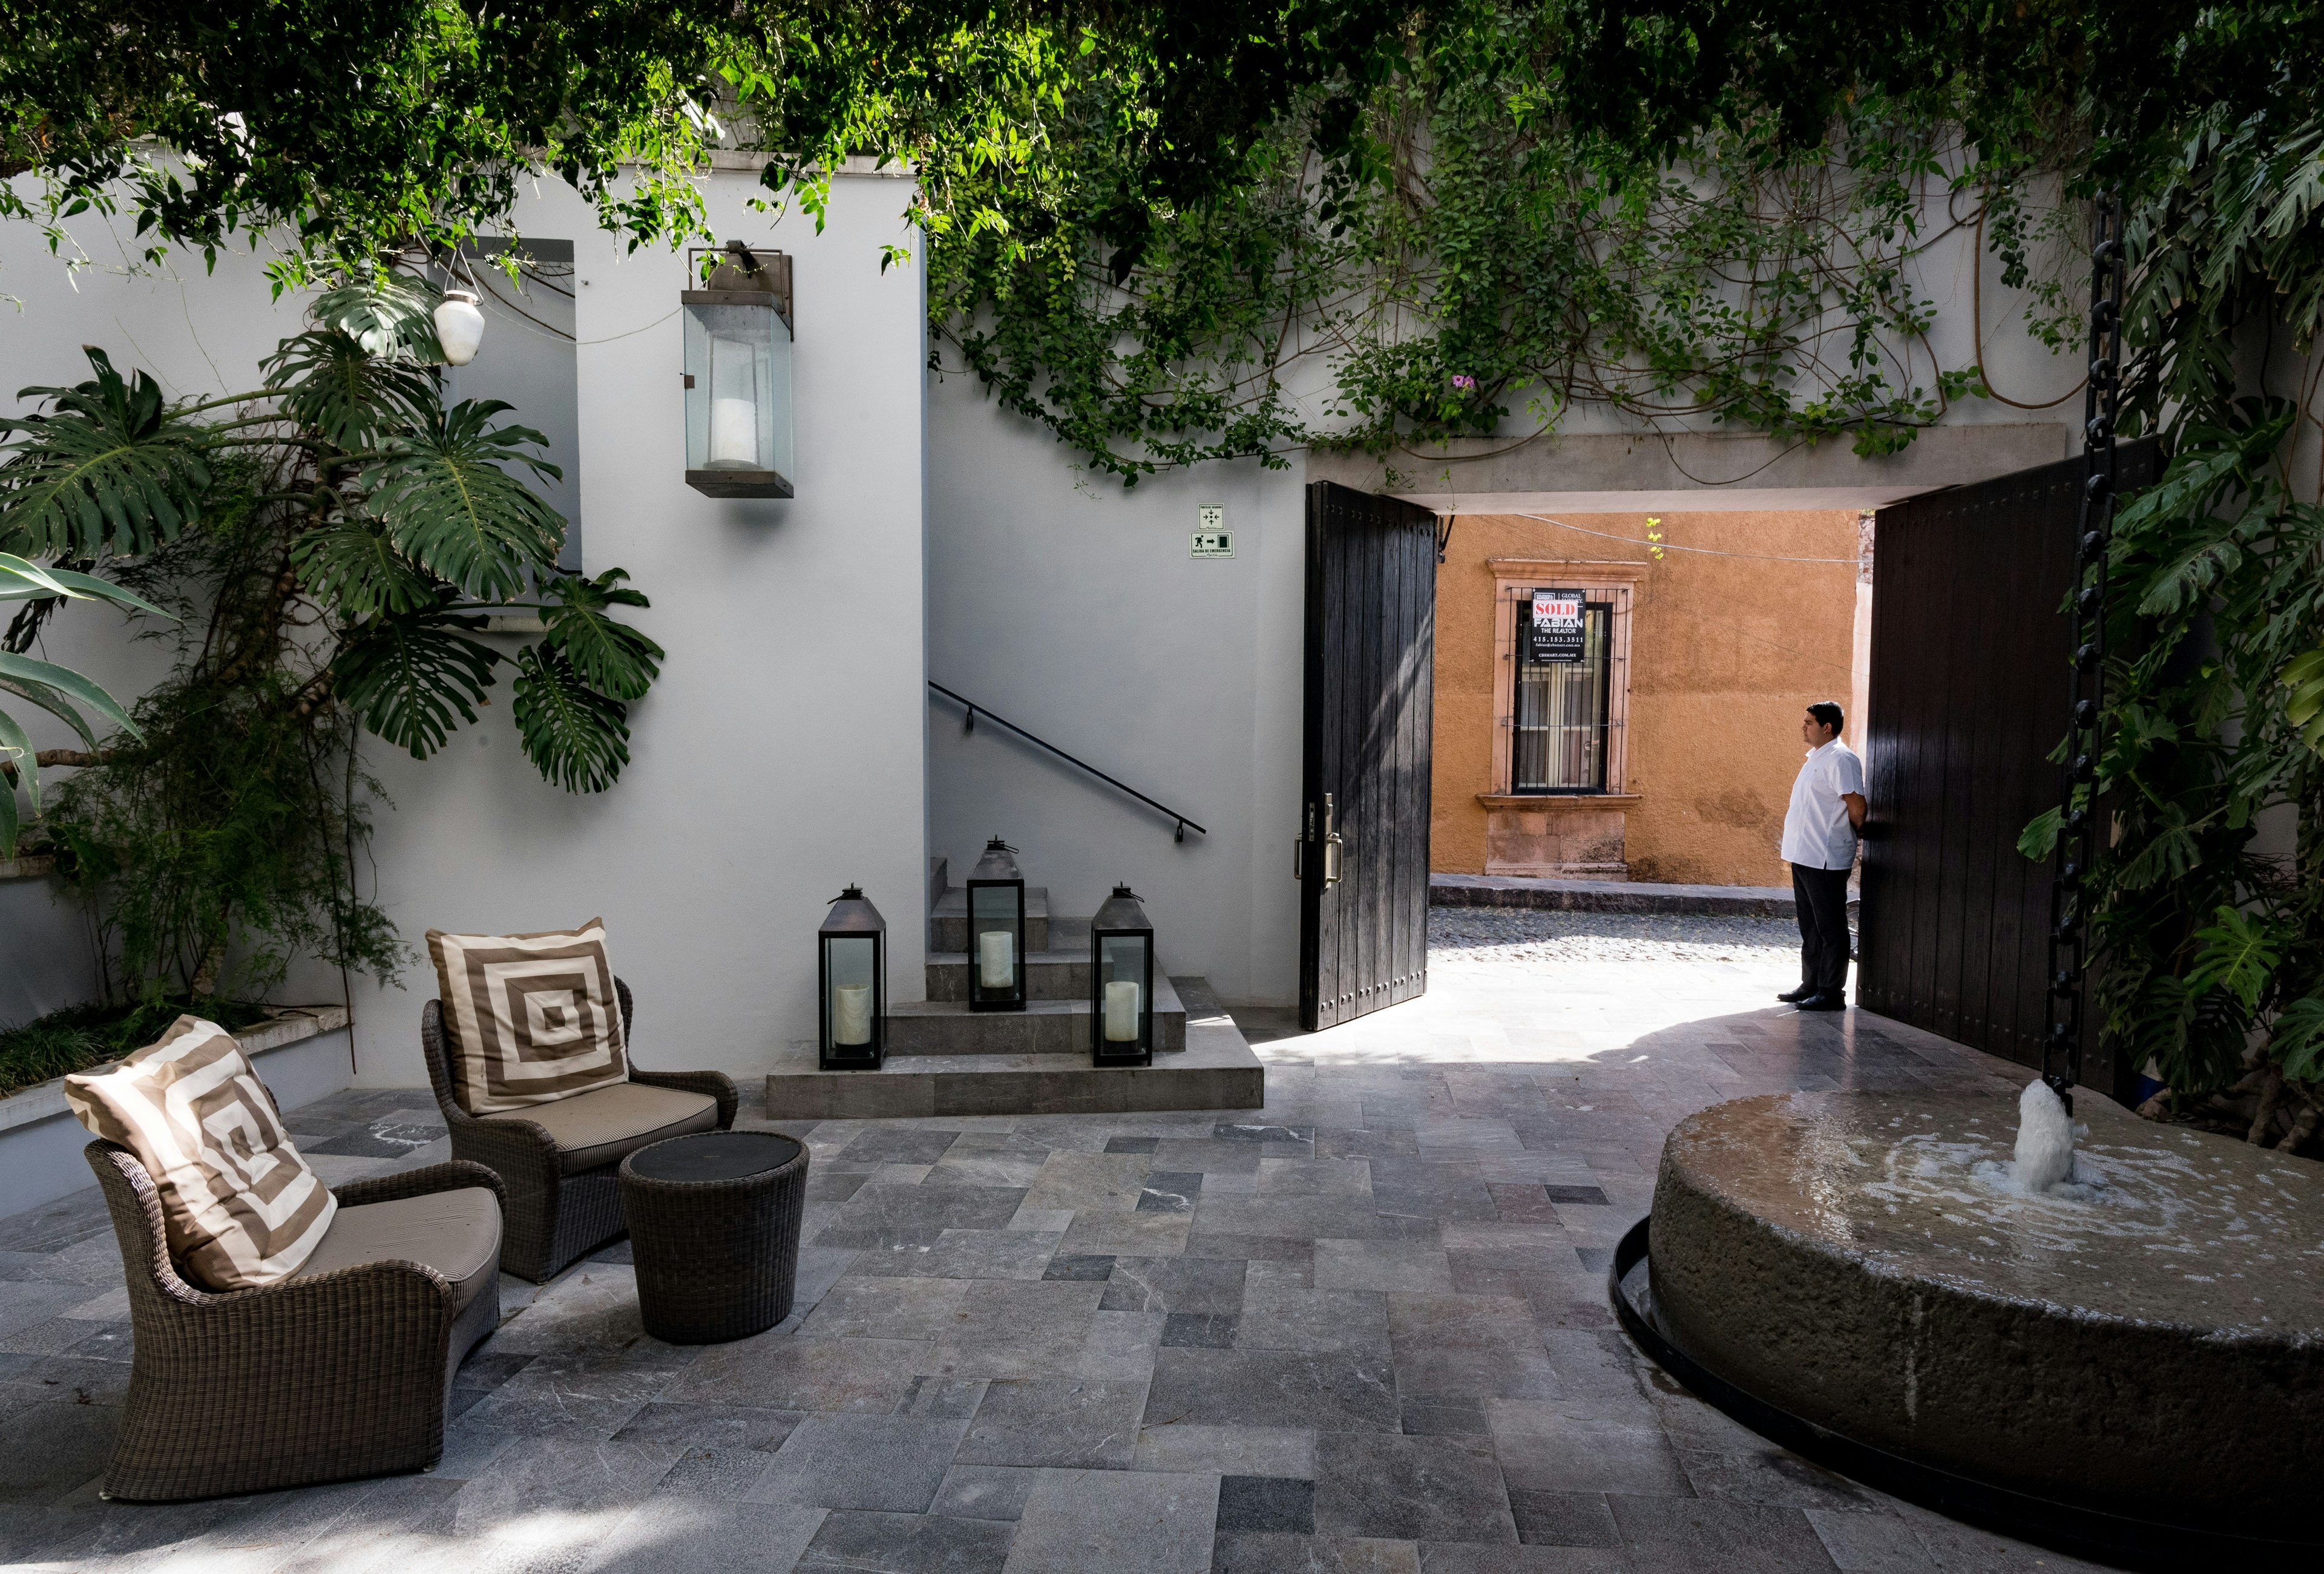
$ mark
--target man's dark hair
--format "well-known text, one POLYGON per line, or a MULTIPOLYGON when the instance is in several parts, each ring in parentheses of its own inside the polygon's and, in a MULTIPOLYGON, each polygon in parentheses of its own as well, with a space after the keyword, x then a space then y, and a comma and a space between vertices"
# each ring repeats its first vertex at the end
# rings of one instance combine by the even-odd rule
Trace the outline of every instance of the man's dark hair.
POLYGON ((1828 728, 1836 735, 1842 730, 1844 723, 1844 713, 1841 706, 1836 703, 1826 701, 1810 704, 1806 708, 1807 713, 1820 724, 1828 728))

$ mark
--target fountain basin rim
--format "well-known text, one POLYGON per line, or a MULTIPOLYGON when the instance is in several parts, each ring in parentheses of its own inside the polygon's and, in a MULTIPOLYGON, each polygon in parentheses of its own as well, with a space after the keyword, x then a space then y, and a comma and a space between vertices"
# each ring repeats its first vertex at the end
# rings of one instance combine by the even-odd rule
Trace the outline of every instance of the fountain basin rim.
POLYGON ((2038 1311, 2050 1316, 2098 1327, 2116 1327, 2179 1334, 2211 1344, 2270 1343, 2287 1348, 2306 1348, 2324 1344, 2324 1333, 2289 1325, 2246 1323, 2226 1325, 2190 1322, 2180 1319, 2135 1316, 2036 1295, 2003 1293, 1982 1283, 1909 1269, 1886 1258, 1867 1257, 1812 1231, 1748 1211, 1731 1199, 1719 1198, 1720 1203, 1752 1220, 1757 1227, 1794 1251, 1847 1266, 1869 1277, 1919 1284, 1941 1293, 1986 1304, 2038 1311))
POLYGON ((2245 1529, 2138 1518, 1977 1479, 1863 1442, 1794 1413, 1729 1381, 1682 1348, 1627 1292, 1624 1281, 1650 1257, 1651 1215, 1634 1225, 1620 1239, 1609 1269, 1608 1295, 1618 1322, 1631 1341, 1675 1381, 1748 1429, 1838 1474, 1957 1520, 2073 1555, 2101 1559, 2127 1569, 2169 1571, 2218 1569, 2226 1559, 2251 1560, 2324 1551, 2324 1536, 2255 1534, 2245 1529))

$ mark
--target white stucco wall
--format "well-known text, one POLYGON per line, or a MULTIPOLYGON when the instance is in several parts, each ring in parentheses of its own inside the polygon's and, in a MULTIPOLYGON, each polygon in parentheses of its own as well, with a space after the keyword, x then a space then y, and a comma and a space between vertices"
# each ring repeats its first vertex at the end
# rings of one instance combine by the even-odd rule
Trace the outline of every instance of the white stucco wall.
MULTIPOLYGON (((525 233, 575 241, 586 569, 623 566, 655 602, 635 620, 669 652, 659 685, 632 711, 632 765, 609 794, 577 798, 543 782, 518 751, 506 669, 482 723, 421 763, 366 739, 364 759, 389 789, 373 847, 379 898, 416 951, 427 927, 532 931, 604 916, 616 967, 639 995, 637 1055, 647 1065, 761 1070, 774 1042, 811 1035, 815 932, 827 900, 855 879, 891 917, 892 998, 922 996, 924 816, 922 373, 924 282, 919 262, 880 272, 881 244, 900 236, 905 189, 893 179, 841 179, 823 234, 803 216, 773 221, 745 208, 752 176, 720 173, 709 191, 717 231, 795 257, 797 498, 787 502, 712 501, 684 486, 679 305, 686 262, 666 250, 626 254, 568 192, 549 181, 520 216, 525 233)), ((0 312, 0 361, 7 388, 85 377, 76 345, 92 340, 164 375, 173 394, 253 386, 254 363, 298 325, 296 302, 271 306, 254 263, 230 257, 206 281, 196 260, 178 260, 182 279, 84 276, 76 294, 26 228, 0 226, 0 287, 26 301, 23 313, 0 312)), ((435 986, 423 955, 395 989, 355 985, 357 1081, 406 1086, 423 1081, 416 1023, 435 986)), ((48 642, 48 654, 134 692, 153 653, 124 647, 114 613, 77 610, 48 642)), ((315 970, 284 992, 336 998, 337 977, 315 970)))
POLYGON ((931 851, 947 856, 957 885, 993 833, 1016 844, 1028 881, 1050 887, 1053 912, 1086 916, 1123 879, 1144 898, 1163 961, 1173 972, 1203 974, 1230 1003, 1293 999, 1299 919, 1290 862, 1298 798, 1304 538, 1301 467, 1271 472, 1249 460, 1148 478, 1132 489, 1078 468, 1046 431, 991 404, 970 375, 930 378, 929 677, 1209 828, 1174 843, 1170 823, 1149 808, 984 723, 966 735, 960 707, 940 701, 930 710, 931 851), (1223 504, 1236 557, 1197 560, 1189 555, 1200 506, 1223 504))

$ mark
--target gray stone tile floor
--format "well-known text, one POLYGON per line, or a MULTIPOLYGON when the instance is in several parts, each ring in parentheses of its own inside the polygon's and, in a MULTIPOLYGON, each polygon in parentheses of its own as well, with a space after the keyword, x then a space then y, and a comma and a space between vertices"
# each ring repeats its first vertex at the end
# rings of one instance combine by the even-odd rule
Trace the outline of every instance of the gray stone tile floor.
MULTIPOLYGON (((132 1358, 119 1253, 95 1190, 0 1221, 0 1565, 99 1570, 763 1570, 770 1574, 1532 1574, 1557 1570, 1828 1570, 2014 1574, 2087 1568, 1883 1497, 1775 1448, 1694 1398, 1636 1354, 1606 1309, 1605 1270, 1614 1242, 1647 1209, 1663 1134, 1692 1109, 1742 1093, 1802 1088, 2016 1088, 2017 1068, 1864 1013, 1805 1017, 1760 1003, 1789 980, 1790 953, 1738 942, 1725 924, 1702 955, 1564 958, 1533 935, 1522 958, 1472 941, 1433 958, 1430 995, 1333 1033, 1301 1037, 1250 1013, 1268 1070, 1268 1105, 1248 1112, 773 1123, 808 1143, 815 1164, 795 1312, 765 1335, 724 1347, 671 1348, 641 1332, 624 1242, 540 1287, 503 1279, 503 1323, 462 1369, 442 1463, 431 1473, 183 1505, 105 1504, 96 1495, 132 1358)), ((290 1117, 306 1150, 334 1181, 445 1157, 441 1120, 422 1091, 342 1092, 290 1117)))

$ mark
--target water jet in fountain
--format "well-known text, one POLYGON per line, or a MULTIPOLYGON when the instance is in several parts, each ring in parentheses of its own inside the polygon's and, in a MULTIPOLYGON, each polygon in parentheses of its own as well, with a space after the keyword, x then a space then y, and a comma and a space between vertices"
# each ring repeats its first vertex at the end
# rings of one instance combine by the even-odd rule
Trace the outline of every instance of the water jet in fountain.
POLYGON ((2030 1194, 2044 1193, 2070 1178, 2073 1169, 2073 1122, 2058 1094, 2043 1080, 2038 1078, 2026 1087, 2019 1100, 2020 1124, 2015 1149, 2015 1178, 2020 1189, 2030 1194))
POLYGON ((1733 1100, 1682 1121, 1665 1144, 1650 1220, 1616 1256, 1616 1301, 1627 1328, 1676 1376, 1778 1440, 1892 1490, 2043 1540, 2042 1514, 2060 1516, 2047 1540, 2134 1562, 2189 1543, 2255 1555, 2319 1547, 2314 1483, 2324 1477, 2324 1166, 2198 1131, 2143 1122, 2094 1095, 2083 1099, 2081 1144, 2052 1091, 2037 1082, 2014 1112, 2006 1098, 1914 1092, 1801 1092, 1733 1100))

